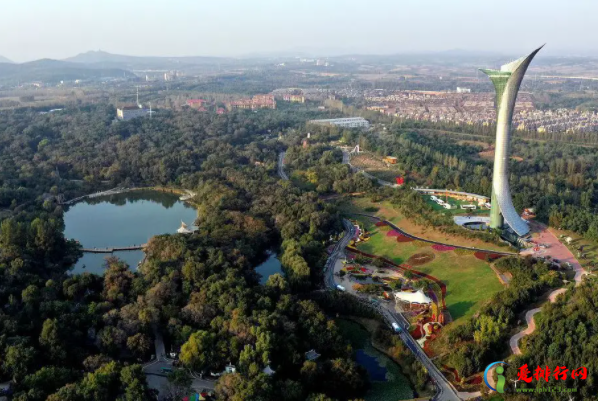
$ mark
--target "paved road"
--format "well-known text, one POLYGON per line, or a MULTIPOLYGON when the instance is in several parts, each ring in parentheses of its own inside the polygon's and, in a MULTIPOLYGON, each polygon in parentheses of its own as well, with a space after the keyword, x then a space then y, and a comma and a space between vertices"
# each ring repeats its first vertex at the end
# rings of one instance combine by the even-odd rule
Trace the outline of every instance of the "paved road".
MULTIPOLYGON (((143 370, 146 376, 147 383, 150 388, 158 390, 159 394, 159 400, 165 399, 168 394, 168 388, 167 373, 161 369, 173 369, 173 360, 167 357, 165 347, 162 336, 158 329, 154 327, 154 342, 156 359, 154 361, 144 365, 143 370)), ((216 381, 210 380, 206 380, 194 377, 192 384, 192 388, 198 392, 200 392, 205 389, 213 390, 215 387, 216 381)))
MULTIPOLYGON (((433 398, 433 400, 442 401, 456 401, 461 400, 455 389, 427 356, 409 333, 408 330, 403 330, 399 335, 404 344, 410 349, 418 360, 425 366, 438 390, 437 394, 433 398)), ((337 284, 334 273, 342 263, 341 259, 345 257, 345 248, 356 233, 356 229, 350 221, 344 219, 343 223, 345 227, 345 234, 341 240, 337 243, 326 264, 326 283, 329 288, 336 289, 337 284)), ((370 303, 367 296, 357 296, 364 302, 369 304, 379 312, 390 327, 395 323, 404 328, 408 328, 410 323, 400 314, 393 310, 391 306, 384 303, 375 306, 370 303)))
POLYGON ((286 152, 282 151, 284 152, 280 152, 278 158, 278 173, 280 177, 284 180, 289 180, 289 178, 285 172, 284 171, 284 160, 286 153, 286 152))

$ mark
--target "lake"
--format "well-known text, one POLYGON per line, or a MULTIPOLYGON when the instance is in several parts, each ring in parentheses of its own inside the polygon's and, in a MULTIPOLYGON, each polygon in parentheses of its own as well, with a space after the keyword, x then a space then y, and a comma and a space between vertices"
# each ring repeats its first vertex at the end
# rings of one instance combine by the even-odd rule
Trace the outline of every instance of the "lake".
POLYGON ((371 337, 368 331, 361 325, 351 320, 343 319, 336 319, 336 321, 341 333, 351 344, 355 352, 355 359, 359 365, 366 369, 371 383, 371 387, 366 394, 364 398, 366 401, 407 400, 414 398, 414 393, 409 380, 402 372, 400 366, 386 355, 373 347, 371 343, 371 337))
POLYGON ((278 259, 276 253, 270 253, 268 259, 264 262, 255 268, 255 270, 260 276, 260 284, 265 284, 270 276, 277 273, 282 273, 281 263, 278 259))
MULTIPOLYGON (((188 226, 192 226, 198 214, 193 207, 179 200, 179 195, 154 191, 133 191, 120 194, 83 200, 69 207, 66 211, 64 217, 66 238, 78 240, 84 248, 100 248, 137 245, 145 243, 153 236, 163 234, 176 233, 183 220, 188 226)), ((72 272, 76 274, 86 272, 103 274, 103 266, 105 258, 109 256, 116 256, 128 263, 131 268, 135 269, 144 256, 143 250, 115 252, 111 254, 99 254, 85 253, 83 257, 78 260, 72 272)))

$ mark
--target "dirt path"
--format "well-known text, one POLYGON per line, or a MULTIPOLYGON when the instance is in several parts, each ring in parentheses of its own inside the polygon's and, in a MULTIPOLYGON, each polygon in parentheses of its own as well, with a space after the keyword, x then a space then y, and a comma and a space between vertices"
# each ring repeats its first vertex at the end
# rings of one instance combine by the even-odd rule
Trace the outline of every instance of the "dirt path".
MULTIPOLYGON (((548 245, 548 248, 539 254, 531 249, 522 252, 522 255, 549 256, 554 259, 558 259, 562 263, 570 263, 575 273, 574 280, 578 286, 582 281, 583 276, 587 273, 567 247, 559 241, 555 234, 546 226, 537 222, 531 222, 530 226, 535 233, 533 238, 537 243, 548 245)), ((518 345, 520 339, 534 332, 536 327, 535 322, 533 318, 535 314, 541 311, 541 308, 534 308, 526 312, 525 316, 528 327, 512 336, 509 341, 509 344, 513 354, 519 355, 522 353, 518 345)), ((564 287, 551 292, 548 298, 550 303, 554 303, 559 295, 567 291, 564 287)))

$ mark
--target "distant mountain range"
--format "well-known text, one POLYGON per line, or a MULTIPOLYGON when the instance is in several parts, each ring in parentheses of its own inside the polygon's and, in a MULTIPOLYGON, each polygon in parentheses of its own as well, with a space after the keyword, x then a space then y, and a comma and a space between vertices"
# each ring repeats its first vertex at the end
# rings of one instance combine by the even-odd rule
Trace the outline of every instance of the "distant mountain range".
MULTIPOLYGON (((206 72, 224 71, 241 67, 256 67, 294 60, 307 53, 292 49, 287 52, 267 55, 254 54, 239 58, 194 56, 180 57, 136 56, 114 54, 103 51, 90 51, 62 60, 43 59, 25 63, 13 63, 0 55, 0 84, 9 84, 39 81, 46 83, 56 83, 61 81, 86 80, 96 80, 106 78, 118 78, 151 75, 161 71, 176 70, 191 74, 206 72)), ((336 64, 344 64, 356 66, 367 64, 373 64, 389 66, 400 65, 433 65, 473 67, 483 65, 499 65, 510 57, 499 53, 456 49, 437 52, 420 52, 389 54, 346 54, 342 55, 331 53, 323 58, 332 61, 336 64)), ((544 66, 595 62, 597 59, 585 59, 577 57, 559 57, 543 55, 535 62, 544 66)))
POLYGON ((181 67, 192 66, 226 64, 236 64, 235 58, 207 57, 197 56, 169 57, 147 56, 131 56, 114 54, 102 51, 89 51, 63 60, 68 62, 99 66, 120 68, 132 70, 145 69, 176 69, 181 67))
POLYGON ((31 62, 18 64, 14 63, 0 63, 0 83, 30 82, 39 81, 49 83, 57 83, 61 81, 86 80, 95 80, 105 78, 113 78, 134 77, 135 75, 127 70, 116 68, 99 68, 95 66, 74 63, 48 59, 44 59, 31 62))

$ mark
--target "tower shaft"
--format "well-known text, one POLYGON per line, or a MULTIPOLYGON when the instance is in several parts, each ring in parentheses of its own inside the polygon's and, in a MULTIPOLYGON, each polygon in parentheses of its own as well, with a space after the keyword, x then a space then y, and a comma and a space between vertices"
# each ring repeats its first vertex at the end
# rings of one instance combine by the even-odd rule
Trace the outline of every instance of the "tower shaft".
POLYGON ((541 46, 529 55, 504 65, 498 70, 482 69, 481 71, 487 74, 494 85, 496 93, 496 111, 497 117, 494 165, 491 200, 491 228, 501 229, 504 224, 503 219, 515 233, 521 236, 530 232, 527 222, 522 219, 513 206, 508 179, 508 173, 510 150, 511 127, 516 98, 524 75, 533 58, 541 48, 541 46))

